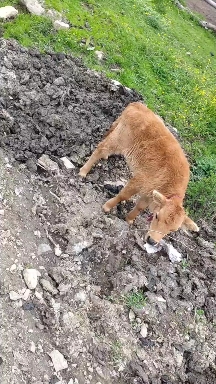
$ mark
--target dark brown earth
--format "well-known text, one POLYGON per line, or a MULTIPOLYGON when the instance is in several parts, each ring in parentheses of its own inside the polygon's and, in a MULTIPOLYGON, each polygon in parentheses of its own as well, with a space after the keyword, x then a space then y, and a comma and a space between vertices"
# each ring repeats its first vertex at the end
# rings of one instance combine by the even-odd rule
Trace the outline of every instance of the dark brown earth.
POLYGON ((139 217, 130 229, 124 219, 131 203, 119 205, 111 214, 105 215, 101 209, 102 204, 117 191, 116 181, 124 184, 129 174, 122 158, 114 158, 99 164, 83 182, 78 176, 79 166, 83 164, 110 124, 130 101, 142 99, 139 94, 121 86, 117 86, 102 76, 85 68, 79 60, 60 54, 43 54, 22 48, 16 42, 0 40, 0 134, 2 151, 0 155, 0 200, 1 269, 0 304, 1 312, 0 355, 1 383, 6 384, 51 384, 55 383, 72 384, 212 384, 216 382, 216 305, 215 230, 200 220, 200 235, 187 235, 179 231, 168 239, 183 255, 183 262, 172 264, 164 251, 149 256, 143 248, 145 232, 147 228, 146 213, 139 217), (9 294, 12 290, 18 292, 26 288, 23 278, 23 268, 36 268, 41 274, 36 290, 30 292, 28 298, 11 301, 9 294), (67 360, 68 368, 56 373, 48 355, 54 349, 59 350, 67 360), (38 158, 45 153, 60 166, 58 172, 47 172, 36 166, 38 158), (70 172, 65 170, 59 159, 66 155, 76 167, 70 172), (50 282, 55 291, 47 292, 43 287, 41 276, 50 282), (46 242, 51 248, 48 253, 39 254, 38 247, 46 242), (132 304, 137 292, 145 297, 145 303, 132 304), (53 242, 60 245, 63 254, 55 256, 53 242), (32 341, 36 347, 33 352, 29 350, 32 341), (147 333, 142 336, 139 331, 145 327, 147 333))
POLYGON ((216 25, 216 9, 210 5, 204 0, 186 0, 186 4, 191 10, 196 12, 203 16, 204 16, 204 20, 213 24, 216 25))

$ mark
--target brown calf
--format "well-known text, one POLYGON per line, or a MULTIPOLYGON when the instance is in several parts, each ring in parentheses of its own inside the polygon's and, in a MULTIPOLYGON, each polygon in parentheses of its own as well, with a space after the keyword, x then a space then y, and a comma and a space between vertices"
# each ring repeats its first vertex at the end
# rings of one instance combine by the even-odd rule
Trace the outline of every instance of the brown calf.
POLYGON ((139 194, 140 196, 135 207, 128 215, 126 219, 130 225, 140 212, 148 207, 154 214, 149 230, 146 236, 147 241, 151 244, 157 243, 166 235, 172 231, 177 231, 180 227, 184 227, 194 231, 199 231, 198 227, 186 214, 183 207, 183 201, 188 183, 189 179, 189 164, 179 143, 166 127, 161 119, 145 106, 141 103, 137 102, 129 104, 121 115, 112 125, 105 138, 98 146, 89 159, 80 170, 80 176, 85 177, 89 172, 94 164, 102 158, 107 159, 110 155, 117 154, 124 155, 131 171, 133 176, 119 194, 105 203, 103 207, 104 211, 108 212, 120 202, 128 199, 135 194, 139 194))

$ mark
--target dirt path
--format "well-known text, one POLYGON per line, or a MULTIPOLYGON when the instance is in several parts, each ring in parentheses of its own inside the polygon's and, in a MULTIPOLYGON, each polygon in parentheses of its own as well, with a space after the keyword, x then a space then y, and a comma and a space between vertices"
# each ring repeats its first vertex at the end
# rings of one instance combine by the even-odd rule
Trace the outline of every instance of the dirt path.
POLYGON ((216 281, 214 232, 203 223, 199 237, 188 236, 179 232, 173 236, 172 243, 183 255, 184 263, 172 264, 163 252, 149 256, 142 248, 144 234, 147 227, 146 213, 139 217, 133 227, 129 228, 124 219, 130 204, 122 205, 109 215, 105 215, 100 208, 103 202, 117 190, 116 181, 123 185, 128 176, 124 161, 116 157, 97 166, 85 181, 78 179, 78 169, 105 131, 110 123, 129 102, 141 98, 136 93, 114 84, 97 74, 86 69, 79 61, 68 56, 51 54, 41 55, 37 52, 24 49, 16 43, 0 40, 0 51, 2 65, 0 69, 0 127, 2 152, 0 157, 1 269, 1 304, 0 364, 2 383, 7 384, 35 383, 40 384, 143 384, 213 384, 216 380, 215 359, 216 355, 215 310, 216 281), (36 167, 37 158, 45 152, 56 162, 56 171, 49 173, 36 167), (23 276, 24 270, 30 268, 40 272, 36 288, 28 292, 23 276), (57 349, 62 355, 64 368, 57 373, 48 354, 57 349), (68 172, 61 164, 61 156, 68 156, 76 167, 68 172), (134 304, 138 293, 145 297, 145 302, 134 304), (60 246, 62 253, 56 253, 54 243, 60 246))
POLYGON ((216 25, 216 9, 207 3, 203 0, 186 0, 186 5, 192 10, 204 16, 204 20, 213 24, 216 25))

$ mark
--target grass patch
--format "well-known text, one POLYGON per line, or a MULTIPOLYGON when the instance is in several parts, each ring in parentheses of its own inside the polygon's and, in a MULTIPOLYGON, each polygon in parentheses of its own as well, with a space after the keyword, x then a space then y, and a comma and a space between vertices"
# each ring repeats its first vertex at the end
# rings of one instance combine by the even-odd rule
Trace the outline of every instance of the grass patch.
POLYGON ((124 297, 124 301, 126 305, 129 309, 134 309, 132 308, 140 309, 144 307, 146 305, 147 299, 141 290, 136 292, 131 292, 124 297))
MULTIPOLYGON (((68 30, 54 31, 51 22, 44 17, 38 17, 27 14, 21 14, 13 22, 3 23, 4 37, 9 38, 15 38, 22 44, 26 46, 35 46, 42 51, 49 50, 68 52, 81 56, 87 65, 92 68, 105 71, 107 75, 142 93, 149 107, 159 114, 168 122, 179 130, 183 139, 185 148, 188 153, 193 164, 191 180, 187 195, 188 208, 193 215, 209 217, 216 211, 216 201, 215 197, 216 183, 216 98, 215 94, 216 52, 216 39, 214 34, 201 28, 194 19, 185 13, 178 10, 173 4, 172 0, 72 0, 45 0, 46 6, 61 12, 73 26, 68 30), (102 50, 107 58, 101 63, 97 61, 94 51, 88 51, 89 41, 98 50, 102 50), (120 68, 120 73, 112 72, 112 68, 120 68)), ((14 6, 19 1, 13 0, 14 6)))
POLYGON ((116 367, 120 364, 121 364, 123 357, 122 345, 120 341, 117 340, 113 342, 111 346, 111 352, 112 360, 114 364, 116 367))

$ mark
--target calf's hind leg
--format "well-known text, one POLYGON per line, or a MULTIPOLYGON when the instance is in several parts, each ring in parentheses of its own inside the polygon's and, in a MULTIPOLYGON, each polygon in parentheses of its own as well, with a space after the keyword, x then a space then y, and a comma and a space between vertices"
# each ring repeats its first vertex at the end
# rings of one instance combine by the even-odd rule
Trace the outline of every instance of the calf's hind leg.
POLYGON ((111 125, 110 129, 106 135, 105 139, 99 143, 99 144, 88 160, 80 170, 79 175, 82 177, 86 177, 86 176, 90 171, 93 166, 101 159, 108 159, 109 156, 116 153, 117 145, 116 136, 113 132, 117 125, 118 124, 118 120, 117 120, 111 125))
POLYGON ((144 210, 148 207, 149 203, 149 198, 147 196, 143 195, 138 199, 138 200, 134 208, 129 213, 126 218, 126 222, 127 220, 128 224, 132 224, 135 219, 139 214, 142 210, 144 210))
POLYGON ((113 198, 112 198, 106 202, 103 206, 103 210, 106 212, 108 212, 113 208, 119 203, 122 201, 126 201, 127 200, 131 197, 136 194, 140 191, 140 186, 138 181, 135 176, 133 178, 129 180, 125 187, 120 191, 118 195, 113 198))

